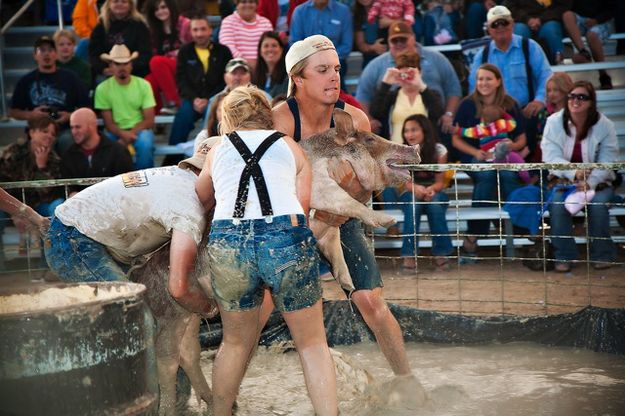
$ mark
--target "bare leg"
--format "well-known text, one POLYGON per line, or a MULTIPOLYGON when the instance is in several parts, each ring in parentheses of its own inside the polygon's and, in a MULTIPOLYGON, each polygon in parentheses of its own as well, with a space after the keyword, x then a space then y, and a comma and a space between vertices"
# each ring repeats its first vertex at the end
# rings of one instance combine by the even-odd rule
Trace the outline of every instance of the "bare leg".
POLYGON ((296 346, 302 366, 308 391, 315 411, 315 415, 338 415, 338 406, 335 371, 334 366, 327 343, 323 321, 322 304, 320 299, 311 307, 296 311, 283 313, 284 317, 296 346))
POLYGON ((595 32, 587 31, 586 38, 593 58, 595 62, 600 62, 605 60, 603 46, 599 37, 595 32))
POLYGON ((372 290, 359 290, 353 293, 352 298, 368 326, 373 331, 380 348, 390 365, 395 375, 410 375, 411 371, 405 350, 403 337, 400 326, 395 318, 390 311, 385 301, 382 296, 382 288, 376 288, 372 290))
POLYGON ((562 16, 562 21, 564 25, 565 29, 568 33, 571 40, 577 50, 580 51, 584 48, 584 44, 582 38, 581 33, 577 25, 576 20, 575 14, 571 11, 565 11, 562 16))
POLYGON ((259 320, 259 309, 237 312, 228 312, 220 308, 223 330, 223 337, 222 342, 214 362, 212 378, 213 394, 213 411, 215 416, 230 416, 232 412, 232 407, 236 398, 252 350, 257 339, 259 320))

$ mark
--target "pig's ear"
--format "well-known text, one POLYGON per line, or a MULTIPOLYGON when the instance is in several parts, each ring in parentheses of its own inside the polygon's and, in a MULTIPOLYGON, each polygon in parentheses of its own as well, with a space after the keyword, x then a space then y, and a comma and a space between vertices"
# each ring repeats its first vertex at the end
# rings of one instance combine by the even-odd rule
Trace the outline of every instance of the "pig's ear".
POLYGON ((350 141, 348 139, 355 134, 355 130, 352 118, 350 114, 340 109, 334 109, 333 114, 337 136, 338 137, 334 140, 338 143, 343 145, 348 143, 350 141))

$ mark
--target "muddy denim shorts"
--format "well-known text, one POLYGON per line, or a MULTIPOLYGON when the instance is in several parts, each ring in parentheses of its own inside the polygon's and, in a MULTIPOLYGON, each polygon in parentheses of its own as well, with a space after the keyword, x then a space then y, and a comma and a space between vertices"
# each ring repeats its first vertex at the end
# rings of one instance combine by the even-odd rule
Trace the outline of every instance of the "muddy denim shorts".
POLYGON ((206 250, 211 274, 211 282, 214 295, 221 308, 227 311, 242 311, 257 308, 262 302, 264 288, 270 288, 275 307, 282 312, 296 311, 314 305, 321 297, 321 289, 319 279, 319 259, 316 248, 316 241, 306 223, 304 215, 284 215, 275 217, 269 223, 264 219, 234 221, 230 220, 214 220, 211 226, 209 242, 206 250))
POLYGON ((384 286, 379 269, 375 258, 371 240, 365 236, 361 221, 356 219, 350 219, 340 227, 341 244, 343 249, 343 254, 356 291, 365 289, 369 290, 384 286))
POLYGON ((58 275, 60 279, 66 282, 126 281, 128 280, 122 266, 111 257, 105 246, 84 235, 74 227, 64 225, 56 216, 52 221, 44 243, 46 260, 51 270, 58 275))

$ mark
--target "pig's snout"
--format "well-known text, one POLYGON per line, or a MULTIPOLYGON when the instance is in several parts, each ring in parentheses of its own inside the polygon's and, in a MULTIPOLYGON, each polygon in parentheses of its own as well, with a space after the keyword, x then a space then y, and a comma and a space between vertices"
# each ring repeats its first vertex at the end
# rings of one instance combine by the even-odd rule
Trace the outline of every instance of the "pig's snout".
POLYGON ((410 180, 410 170, 406 167, 400 165, 416 164, 420 163, 419 146, 407 146, 405 145, 393 144, 386 153, 385 161, 386 179, 389 185, 398 185, 410 180))

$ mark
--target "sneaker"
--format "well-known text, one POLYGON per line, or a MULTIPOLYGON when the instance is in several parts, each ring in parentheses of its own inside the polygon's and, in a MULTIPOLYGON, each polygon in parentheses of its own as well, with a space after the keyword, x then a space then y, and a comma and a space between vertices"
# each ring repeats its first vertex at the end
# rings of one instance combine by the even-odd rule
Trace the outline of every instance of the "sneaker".
POLYGON ((566 273, 571 271, 571 267, 570 263, 566 262, 557 262, 555 265, 554 270, 557 271, 555 272, 566 273))
POLYGON ((590 53, 587 49, 582 49, 577 53, 572 56, 572 59, 573 63, 577 64, 582 63, 586 63, 591 62, 592 58, 591 54, 590 53))
POLYGON ((601 261, 593 263, 593 268, 597 270, 604 270, 612 267, 613 264, 609 262, 599 262, 601 261))
POLYGON ((177 112, 177 108, 175 107, 162 107, 160 111, 160 114, 163 115, 175 115, 177 112))
POLYGON ((603 90, 609 90, 613 89, 613 86, 611 81, 611 77, 606 73, 601 73, 599 78, 600 82, 600 89, 603 90))

